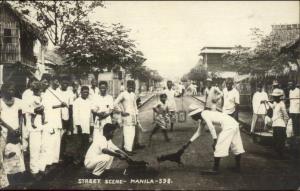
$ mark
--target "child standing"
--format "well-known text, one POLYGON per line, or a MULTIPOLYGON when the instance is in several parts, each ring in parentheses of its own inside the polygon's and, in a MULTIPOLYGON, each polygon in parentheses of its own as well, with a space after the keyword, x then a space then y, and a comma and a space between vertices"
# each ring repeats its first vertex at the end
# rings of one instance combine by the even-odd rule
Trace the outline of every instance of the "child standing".
POLYGON ((161 94, 160 96, 160 100, 158 104, 157 103, 153 109, 153 110, 155 114, 155 118, 154 123, 155 121, 155 126, 150 135, 149 140, 149 145, 151 144, 151 140, 153 135, 157 132, 157 130, 161 129, 165 138, 166 142, 169 142, 170 140, 168 137, 167 133, 167 129, 170 122, 169 115, 169 109, 167 103, 167 95, 165 94, 161 94))
MULTIPOLYGON (((33 109, 39 108, 44 106, 42 104, 42 99, 41 95, 42 89, 41 84, 37 82, 34 82, 32 85, 33 97, 33 101, 32 103, 33 109)), ((34 123, 35 119, 37 114, 33 113, 31 115, 31 123, 33 128, 35 129, 37 128, 34 123)), ((45 119, 45 114, 43 110, 40 114, 41 115, 42 125, 45 125, 47 123, 45 119)))

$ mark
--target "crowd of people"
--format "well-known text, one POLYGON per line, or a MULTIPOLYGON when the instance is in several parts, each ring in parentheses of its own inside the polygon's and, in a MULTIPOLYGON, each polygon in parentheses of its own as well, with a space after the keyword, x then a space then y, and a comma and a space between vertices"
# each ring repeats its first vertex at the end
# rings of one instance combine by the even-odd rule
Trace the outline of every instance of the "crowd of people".
MULTIPOLYGON (((140 100, 135 93, 135 81, 128 80, 125 88, 123 84, 119 95, 114 99, 108 92, 108 83, 104 81, 97 82, 94 78, 89 85, 81 85, 80 80, 70 80, 68 75, 58 76, 44 75, 40 81, 36 80, 30 81, 28 88, 23 92, 22 99, 15 97, 15 87, 13 83, 4 83, 1 88, 0 111, 0 142, 1 146, 0 157, 0 188, 7 187, 12 180, 20 179, 25 171, 29 171, 34 179, 39 179, 59 164, 70 158, 75 165, 82 165, 94 176, 101 176, 111 167, 114 157, 127 161, 132 161, 131 156, 135 154, 137 149, 141 149, 146 146, 139 143, 139 139, 141 131, 141 125, 138 118, 138 107, 140 100), (123 144, 119 147, 112 142, 115 130, 121 127, 123 131, 123 144), (71 154, 67 152, 68 138, 69 134, 76 137, 76 152, 71 154), (29 152, 29 169, 25 168, 24 156, 25 152, 29 152)), ((203 128, 210 132, 213 139, 214 159, 214 165, 210 173, 218 173, 221 158, 228 156, 229 149, 235 154, 236 162, 235 170, 240 171, 241 154, 245 152, 240 134, 238 119, 240 100, 239 91, 235 88, 233 79, 227 79, 225 88, 221 91, 211 79, 207 79, 206 88, 204 92, 205 104, 203 109, 198 106, 190 105, 189 110, 189 116, 194 120, 199 122, 199 126, 196 132, 182 148, 187 148, 193 141, 199 137, 203 128), (215 124, 219 124, 222 130, 217 136, 215 124)), ((278 87, 278 83, 274 83, 270 101, 268 94, 264 92, 262 84, 258 84, 252 100, 253 112, 253 118, 250 132, 254 134, 255 132, 272 129, 276 150, 281 158, 285 144, 288 122, 292 125, 293 136, 300 136, 299 122, 300 114, 300 90, 292 80, 289 84, 289 95, 284 97, 284 91, 278 87), (287 111, 286 100, 290 106, 287 111)), ((173 131, 177 117, 176 97, 185 95, 184 86, 180 84, 180 95, 174 88, 173 81, 167 81, 167 86, 159 95, 159 101, 153 106, 154 118, 154 127, 149 137, 149 145, 151 145, 152 136, 160 129, 163 133, 165 141, 169 142, 168 130, 173 131)))
POLYGON ((8 187, 9 183, 23 178, 25 171, 30 171, 32 178, 38 180, 58 165, 71 158, 74 165, 84 165, 93 175, 101 175, 105 169, 109 168, 112 162, 112 158, 106 155, 113 156, 128 160, 131 155, 135 154, 135 149, 139 149, 145 147, 139 143, 138 114, 138 109, 139 100, 135 94, 135 83, 132 79, 127 81, 127 87, 118 96, 115 100, 107 93, 108 89, 108 83, 104 81, 97 82, 94 78, 91 82, 91 85, 81 85, 80 80, 72 80, 66 75, 58 76, 44 75, 40 81, 36 80, 31 80, 28 84, 28 88, 23 92, 21 100, 15 96, 15 85, 9 82, 2 85, 1 89, 0 110, 1 135, 0 138, 1 147, 0 166, 0 188, 8 187), (122 125, 124 138, 121 150, 111 142, 113 131, 122 125), (68 138, 69 134, 76 137, 76 152, 71 154, 67 152, 68 138), (25 168, 24 154, 29 152, 29 169, 25 168))
MULTIPOLYGON (((262 83, 257 83, 256 90, 252 97, 252 104, 253 114, 250 132, 253 136, 258 132, 271 132, 273 135, 274 147, 281 158, 285 156, 283 151, 285 146, 287 136, 292 137, 300 136, 299 132, 300 126, 299 127, 300 115, 300 89, 293 80, 288 83, 288 94, 286 95, 284 91, 280 88, 280 84, 276 81, 273 81, 272 93, 269 96, 264 89, 262 83), (287 110, 287 105, 289 106, 287 110)), ((238 121, 239 106, 240 104, 240 95, 238 90, 233 87, 233 79, 227 79, 225 83, 226 87, 222 90, 215 84, 212 83, 212 79, 207 79, 207 86, 204 93, 205 99, 205 109, 210 110, 221 111, 231 116, 238 121)))

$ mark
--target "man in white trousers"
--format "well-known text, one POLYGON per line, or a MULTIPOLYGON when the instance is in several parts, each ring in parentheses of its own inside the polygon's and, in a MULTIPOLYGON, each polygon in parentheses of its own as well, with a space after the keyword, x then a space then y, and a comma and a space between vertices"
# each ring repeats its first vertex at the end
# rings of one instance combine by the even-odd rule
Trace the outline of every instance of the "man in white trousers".
POLYGON ((50 165, 59 162, 60 148, 62 131, 62 127, 61 108, 65 107, 68 105, 67 104, 61 101, 60 98, 60 91, 58 90, 59 84, 58 79, 55 75, 51 80, 51 84, 49 88, 45 90, 45 92, 43 95, 44 104, 45 110, 44 109, 46 120, 47 118, 48 123, 44 126, 43 137, 43 158, 46 165, 50 165))
POLYGON ((118 108, 120 103, 121 107, 121 112, 123 124, 123 125, 124 147, 125 148, 123 148, 126 153, 130 155, 134 154, 133 151, 133 146, 135 135, 135 127, 137 123, 137 117, 138 111, 136 101, 136 96, 134 92, 135 87, 135 83, 133 80, 129 80, 128 82, 127 80, 127 90, 121 93, 117 98, 114 103, 114 107, 118 108))
POLYGON ((113 124, 108 123, 104 125, 103 130, 103 135, 101 135, 94 140, 92 144, 89 148, 86 155, 84 163, 85 166, 93 175, 98 176, 102 175, 106 170, 110 169, 113 161, 114 157, 118 157, 122 160, 129 159, 128 155, 118 148, 112 141, 114 131, 117 127, 117 125, 113 125, 113 124))
MULTIPOLYGON (((191 105, 189 109, 190 109, 189 115, 192 119, 196 121, 200 121, 206 123, 208 127, 214 141, 213 145, 214 153, 214 165, 212 169, 206 172, 208 173, 215 174, 219 173, 219 166, 221 158, 228 156, 230 148, 234 155, 235 155, 236 165, 234 169, 236 172, 240 172, 240 166, 241 154, 245 152, 242 142, 240 134, 239 125, 237 121, 232 117, 226 114, 216 111, 204 110, 195 105, 191 105), (216 124, 220 125, 221 131, 218 136, 215 127, 216 124)), ((186 145, 187 146, 200 136, 203 125, 201 122, 197 130, 186 145)))
POLYGON ((110 116, 113 110, 114 105, 112 96, 107 94, 107 91, 108 85, 106 81, 101 81, 100 80, 99 85, 100 94, 94 96, 93 101, 96 107, 95 112, 97 112, 97 116, 95 118, 93 136, 93 140, 98 139, 96 138, 103 134, 102 133, 104 125, 108 123, 112 123, 111 116, 110 116))
MULTIPOLYGON (((30 162, 30 171, 32 175, 34 178, 38 178, 45 170, 45 165, 42 160, 42 135, 43 129, 42 118, 38 111, 40 111, 44 110, 43 106, 40 107, 35 109, 34 106, 34 102, 35 100, 32 93, 31 95, 28 94, 27 96, 23 98, 24 110, 27 119, 26 126, 26 127, 29 133, 29 140, 30 162), (31 114, 36 114, 36 117, 34 121, 34 124, 36 128, 33 128, 31 121, 31 114)), ((31 86, 33 87, 31 88, 41 88, 41 83, 37 82, 33 82, 31 86)))

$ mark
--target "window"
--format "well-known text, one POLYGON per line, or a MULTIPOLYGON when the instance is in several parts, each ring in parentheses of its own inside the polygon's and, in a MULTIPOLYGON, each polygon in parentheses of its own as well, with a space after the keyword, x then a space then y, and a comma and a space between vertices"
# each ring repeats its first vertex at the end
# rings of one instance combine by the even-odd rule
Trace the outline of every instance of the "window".
POLYGON ((4 37, 3 42, 6 43, 12 43, 12 30, 10 29, 4 29, 4 37))

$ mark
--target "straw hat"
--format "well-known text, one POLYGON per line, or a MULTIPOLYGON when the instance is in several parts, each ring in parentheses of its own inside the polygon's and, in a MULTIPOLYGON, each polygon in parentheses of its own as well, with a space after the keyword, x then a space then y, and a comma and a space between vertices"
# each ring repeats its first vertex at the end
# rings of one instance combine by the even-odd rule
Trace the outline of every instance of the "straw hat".
POLYGON ((212 83, 212 79, 211 78, 207 78, 206 81, 211 81, 212 83))
POLYGON ((188 111, 189 109, 189 114, 187 115, 192 116, 198 113, 203 111, 203 108, 200 108, 200 106, 195 104, 192 104, 190 105, 188 111))
POLYGON ((282 90, 278 89, 274 89, 271 95, 272 96, 282 96, 283 94, 282 95, 282 90))

